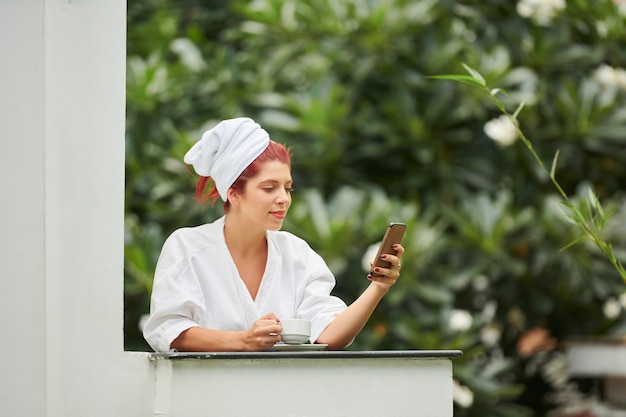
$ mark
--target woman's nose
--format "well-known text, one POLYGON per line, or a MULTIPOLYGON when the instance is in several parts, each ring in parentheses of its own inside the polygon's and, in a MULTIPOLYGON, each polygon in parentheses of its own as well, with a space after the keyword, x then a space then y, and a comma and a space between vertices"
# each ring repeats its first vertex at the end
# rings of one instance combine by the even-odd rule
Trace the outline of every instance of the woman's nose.
POLYGON ((276 201, 281 204, 284 204, 290 200, 290 195, 286 190, 282 190, 277 196, 277 197, 276 201))

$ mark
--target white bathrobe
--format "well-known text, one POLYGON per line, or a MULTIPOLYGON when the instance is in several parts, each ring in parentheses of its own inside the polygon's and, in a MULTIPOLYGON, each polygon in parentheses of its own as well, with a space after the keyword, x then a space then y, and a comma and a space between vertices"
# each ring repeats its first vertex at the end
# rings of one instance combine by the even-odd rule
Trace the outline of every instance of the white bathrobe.
POLYGON ((144 327, 144 336, 154 351, 169 352, 171 342, 187 329, 196 326, 221 330, 247 330, 255 321, 268 312, 274 312, 279 319, 300 318, 311 320, 311 341, 315 341, 335 316, 346 308, 346 304, 340 299, 330 294, 335 284, 335 278, 323 260, 304 240, 284 231, 270 231, 266 233, 268 244, 268 259, 260 287, 254 301, 240 277, 226 245, 223 233, 224 216, 214 222, 196 227, 178 229, 166 240, 157 264, 152 293, 150 315, 144 327))

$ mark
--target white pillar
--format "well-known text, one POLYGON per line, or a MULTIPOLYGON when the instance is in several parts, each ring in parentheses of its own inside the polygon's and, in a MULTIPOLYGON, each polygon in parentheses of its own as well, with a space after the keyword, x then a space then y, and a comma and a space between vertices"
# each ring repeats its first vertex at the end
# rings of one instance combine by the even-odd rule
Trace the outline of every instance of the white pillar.
POLYGON ((0 99, 0 202, 0 352, 0 403, 7 414, 41 416, 45 409, 46 324, 45 319, 45 249, 44 244, 45 212, 44 177, 43 32, 41 25, 43 3, 36 1, 23 2, 16 0, 0 4, 0 99), (19 392, 30 393, 28 398, 20 397, 19 392))
POLYGON ((0 402, 3 415, 60 417, 83 416, 148 416, 153 409, 153 384, 146 355, 123 353, 123 234, 126 5, 124 0, 3 0, 0 4, 0 135, 2 142, 0 153, 0 189, 2 193, 0 232, 0 402))

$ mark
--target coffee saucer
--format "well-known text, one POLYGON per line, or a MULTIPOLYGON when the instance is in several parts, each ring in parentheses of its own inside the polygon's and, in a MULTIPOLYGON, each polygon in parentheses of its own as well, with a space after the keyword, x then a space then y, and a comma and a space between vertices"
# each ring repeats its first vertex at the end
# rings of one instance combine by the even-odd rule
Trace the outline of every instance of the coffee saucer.
POLYGON ((273 346, 272 350, 283 351, 319 351, 324 350, 329 346, 326 344, 313 344, 309 343, 301 344, 287 344, 280 342, 273 346))

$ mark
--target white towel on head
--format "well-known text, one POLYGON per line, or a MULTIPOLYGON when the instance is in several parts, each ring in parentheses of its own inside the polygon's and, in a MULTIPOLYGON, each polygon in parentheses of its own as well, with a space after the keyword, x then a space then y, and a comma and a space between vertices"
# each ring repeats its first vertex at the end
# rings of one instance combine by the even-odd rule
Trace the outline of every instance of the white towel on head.
POLYGON ((241 117, 222 121, 213 128, 205 132, 202 137, 184 156, 184 162, 193 166, 198 175, 211 177, 215 183, 220 196, 223 201, 227 201, 227 194, 228 190, 241 174, 269 145, 269 134, 250 118, 241 117))

